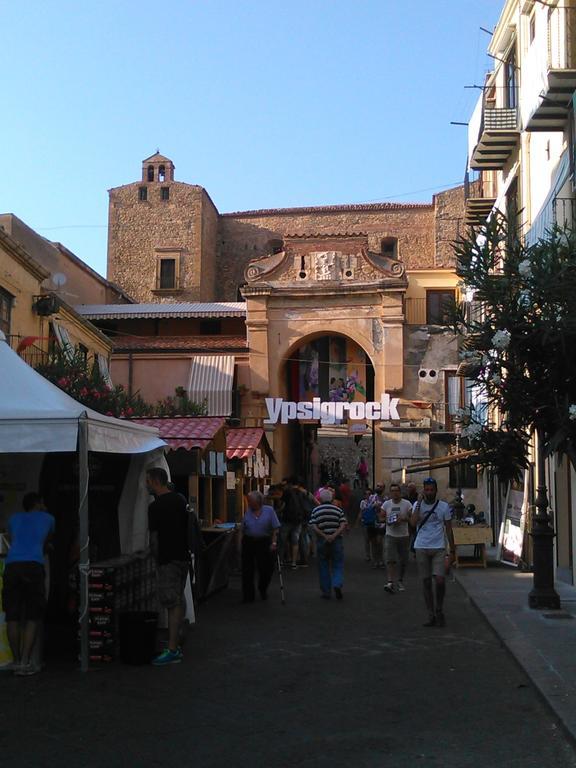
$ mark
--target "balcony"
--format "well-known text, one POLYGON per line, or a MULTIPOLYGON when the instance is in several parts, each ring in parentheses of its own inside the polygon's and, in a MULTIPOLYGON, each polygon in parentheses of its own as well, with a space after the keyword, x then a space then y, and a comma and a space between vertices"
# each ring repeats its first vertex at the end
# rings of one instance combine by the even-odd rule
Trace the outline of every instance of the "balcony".
POLYGON ((470 167, 475 170, 487 171, 492 170, 500 170, 505 167, 518 144, 520 135, 518 116, 518 111, 516 107, 501 108, 497 107, 491 107, 485 104, 482 112, 477 139, 470 156, 470 167))
POLYGON ((49 358, 48 352, 42 349, 33 343, 34 337, 26 337, 19 335, 7 335, 7 341, 11 348, 27 363, 34 368, 40 365, 47 363, 49 358))
POLYGON ((475 227, 483 225, 486 221, 492 210, 496 201, 495 182, 482 174, 479 178, 469 183, 465 179, 465 225, 475 227))
POLYGON ((576 223, 576 199, 572 197, 556 197, 553 201, 553 221, 558 227, 571 229, 575 227, 576 223))
POLYGON ((566 125, 573 93, 576 89, 576 53, 573 42, 573 31, 576 20, 575 8, 558 7, 550 12, 548 21, 547 40, 543 46, 536 46, 526 59, 525 75, 523 81, 532 94, 529 104, 528 114, 523 114, 524 122, 527 131, 563 131, 566 125))

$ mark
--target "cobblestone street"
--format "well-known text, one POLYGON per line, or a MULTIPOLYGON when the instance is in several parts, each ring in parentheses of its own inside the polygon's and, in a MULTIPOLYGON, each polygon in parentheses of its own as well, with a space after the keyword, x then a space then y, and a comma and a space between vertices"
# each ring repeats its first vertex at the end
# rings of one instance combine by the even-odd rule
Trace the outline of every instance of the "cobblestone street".
POLYGON ((347 560, 344 601, 320 601, 315 567, 285 574, 287 605, 281 606, 278 585, 273 583, 269 601, 241 606, 238 580, 202 607, 197 625, 189 633, 184 663, 167 668, 108 666, 83 675, 71 666, 51 665, 37 678, 2 677, 2 753, 7 766, 161 766, 194 765, 203 768, 241 768, 263 764, 281 768, 340 766, 510 766, 576 766, 573 749, 527 679, 456 583, 449 582, 446 609, 448 624, 444 630, 421 627, 425 617, 412 562, 405 593, 390 596, 383 591, 384 575, 361 558, 359 533, 355 531, 346 539, 347 560))

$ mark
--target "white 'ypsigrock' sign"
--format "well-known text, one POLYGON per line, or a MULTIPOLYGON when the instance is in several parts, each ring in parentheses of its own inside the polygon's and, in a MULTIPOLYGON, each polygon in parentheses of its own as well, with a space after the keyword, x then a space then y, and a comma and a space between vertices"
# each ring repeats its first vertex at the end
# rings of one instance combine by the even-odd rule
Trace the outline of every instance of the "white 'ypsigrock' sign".
POLYGON ((265 398, 268 414, 268 418, 264 420, 264 424, 287 424, 293 420, 305 421, 318 420, 325 425, 340 423, 347 417, 353 420, 377 421, 382 420, 399 420, 399 415, 397 409, 399 398, 392 398, 387 394, 382 394, 380 401, 358 402, 324 402, 319 398, 315 398, 311 401, 286 401, 282 398, 265 398))

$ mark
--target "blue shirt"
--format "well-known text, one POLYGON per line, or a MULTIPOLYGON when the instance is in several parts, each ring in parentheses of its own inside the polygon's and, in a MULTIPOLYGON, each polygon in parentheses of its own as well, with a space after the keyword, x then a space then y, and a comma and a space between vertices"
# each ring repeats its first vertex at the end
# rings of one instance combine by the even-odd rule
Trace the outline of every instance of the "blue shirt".
POLYGON ((54 531, 55 521, 53 516, 43 510, 32 510, 34 511, 16 513, 8 520, 8 531, 10 538, 10 548, 6 557, 6 564, 14 562, 37 562, 44 565, 44 545, 48 535, 54 531))
POLYGON ((250 508, 246 513, 242 525, 243 534, 249 537, 262 538, 271 536, 273 530, 281 527, 279 520, 273 507, 268 505, 263 505, 260 516, 256 517, 250 508))

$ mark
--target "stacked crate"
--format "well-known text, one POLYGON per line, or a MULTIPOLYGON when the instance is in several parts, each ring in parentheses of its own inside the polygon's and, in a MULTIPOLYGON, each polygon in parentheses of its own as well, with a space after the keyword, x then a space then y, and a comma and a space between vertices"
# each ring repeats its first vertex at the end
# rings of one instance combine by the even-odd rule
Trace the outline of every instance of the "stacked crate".
POLYGON ((90 661, 96 663, 113 661, 118 656, 119 644, 119 617, 121 613, 129 611, 157 611, 156 586, 156 573, 154 561, 149 554, 145 553, 116 558, 91 565, 90 570, 88 590, 89 630, 89 643, 90 661))

